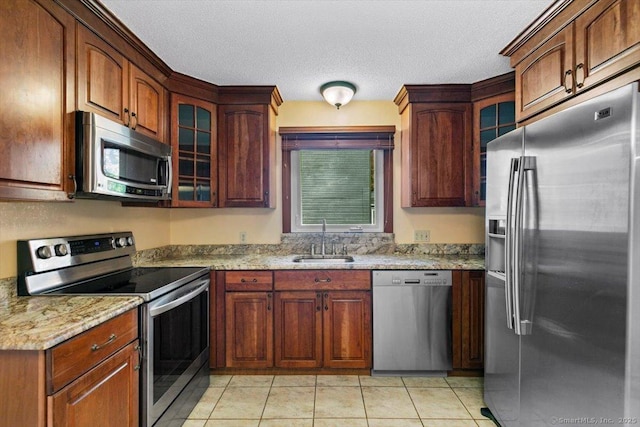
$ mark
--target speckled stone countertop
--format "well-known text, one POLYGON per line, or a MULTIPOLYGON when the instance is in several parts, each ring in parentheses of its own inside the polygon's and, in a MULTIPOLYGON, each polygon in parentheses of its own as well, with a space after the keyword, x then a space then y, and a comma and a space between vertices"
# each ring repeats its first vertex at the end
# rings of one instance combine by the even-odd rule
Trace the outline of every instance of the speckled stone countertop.
POLYGON ((484 269, 484 258, 477 255, 445 255, 385 254, 353 255, 354 262, 344 263, 298 263, 292 261, 295 255, 235 254, 211 254, 209 255, 180 255, 171 257, 141 260, 138 265, 143 266, 159 266, 182 267, 186 266, 201 267, 207 267, 217 270, 278 270, 301 269, 357 269, 374 270, 378 269, 415 270, 480 270, 484 269))
POLYGON ((144 302, 138 297, 61 296, 17 296, 15 278, 9 279, 0 279, 0 350, 45 350, 54 346, 137 306, 144 302))

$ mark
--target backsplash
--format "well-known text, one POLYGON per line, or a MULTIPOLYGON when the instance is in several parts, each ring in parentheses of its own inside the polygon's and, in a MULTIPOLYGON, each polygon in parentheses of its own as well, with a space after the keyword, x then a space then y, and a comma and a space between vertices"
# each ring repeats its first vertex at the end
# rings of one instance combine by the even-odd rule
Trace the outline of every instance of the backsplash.
MULTIPOLYGON (((166 259, 188 257, 200 257, 210 255, 237 255, 252 254, 275 255, 291 255, 310 254, 311 245, 315 243, 316 253, 320 252, 322 237, 322 233, 291 233, 282 235, 280 244, 239 244, 217 245, 171 245, 146 250, 138 251, 134 258, 134 264, 161 259, 166 259)), ((429 243, 411 244, 395 244, 393 234, 385 233, 326 233, 325 244, 327 253, 331 253, 334 244, 339 253, 346 244, 347 253, 351 255, 419 254, 432 255, 484 255, 484 244, 433 244, 429 243)))

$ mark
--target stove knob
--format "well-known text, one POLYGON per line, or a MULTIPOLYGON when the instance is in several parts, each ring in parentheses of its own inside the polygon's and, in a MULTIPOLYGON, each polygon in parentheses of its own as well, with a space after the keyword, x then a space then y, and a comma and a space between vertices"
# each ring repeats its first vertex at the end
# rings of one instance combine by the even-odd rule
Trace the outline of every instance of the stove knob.
POLYGON ((121 237, 116 239, 116 247, 120 248, 128 246, 127 245, 127 240, 125 237, 121 237))
POLYGON ((53 254, 50 247, 48 246, 43 246, 38 248, 36 252, 38 257, 42 259, 47 259, 52 258, 53 254))
POLYGON ((131 237, 127 237, 127 244, 128 246, 132 246, 134 244, 133 237, 129 236, 131 237))
POLYGON ((68 250, 66 245, 64 244, 58 244, 54 246, 55 254, 58 256, 64 256, 68 254, 68 250))

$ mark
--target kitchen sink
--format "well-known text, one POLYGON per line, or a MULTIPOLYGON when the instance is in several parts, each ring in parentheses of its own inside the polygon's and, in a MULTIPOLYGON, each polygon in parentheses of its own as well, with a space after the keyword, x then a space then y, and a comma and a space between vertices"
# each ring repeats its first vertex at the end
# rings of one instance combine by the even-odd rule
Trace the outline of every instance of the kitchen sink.
POLYGON ((352 256, 344 255, 301 255, 293 258, 293 262, 302 263, 347 263, 354 262, 354 258, 352 256))

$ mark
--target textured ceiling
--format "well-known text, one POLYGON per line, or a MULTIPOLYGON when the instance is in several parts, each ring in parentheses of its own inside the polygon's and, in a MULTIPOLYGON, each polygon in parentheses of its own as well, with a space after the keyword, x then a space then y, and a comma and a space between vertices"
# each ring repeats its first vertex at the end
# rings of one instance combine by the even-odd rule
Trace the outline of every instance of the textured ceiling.
POLYGON ((511 71, 508 60, 498 53, 550 4, 551 0, 300 0, 101 0, 103 4, 174 70, 219 85, 277 85, 284 100, 320 100, 319 87, 329 80, 346 80, 355 84, 358 90, 354 100, 392 100, 403 84, 470 83, 511 71))

